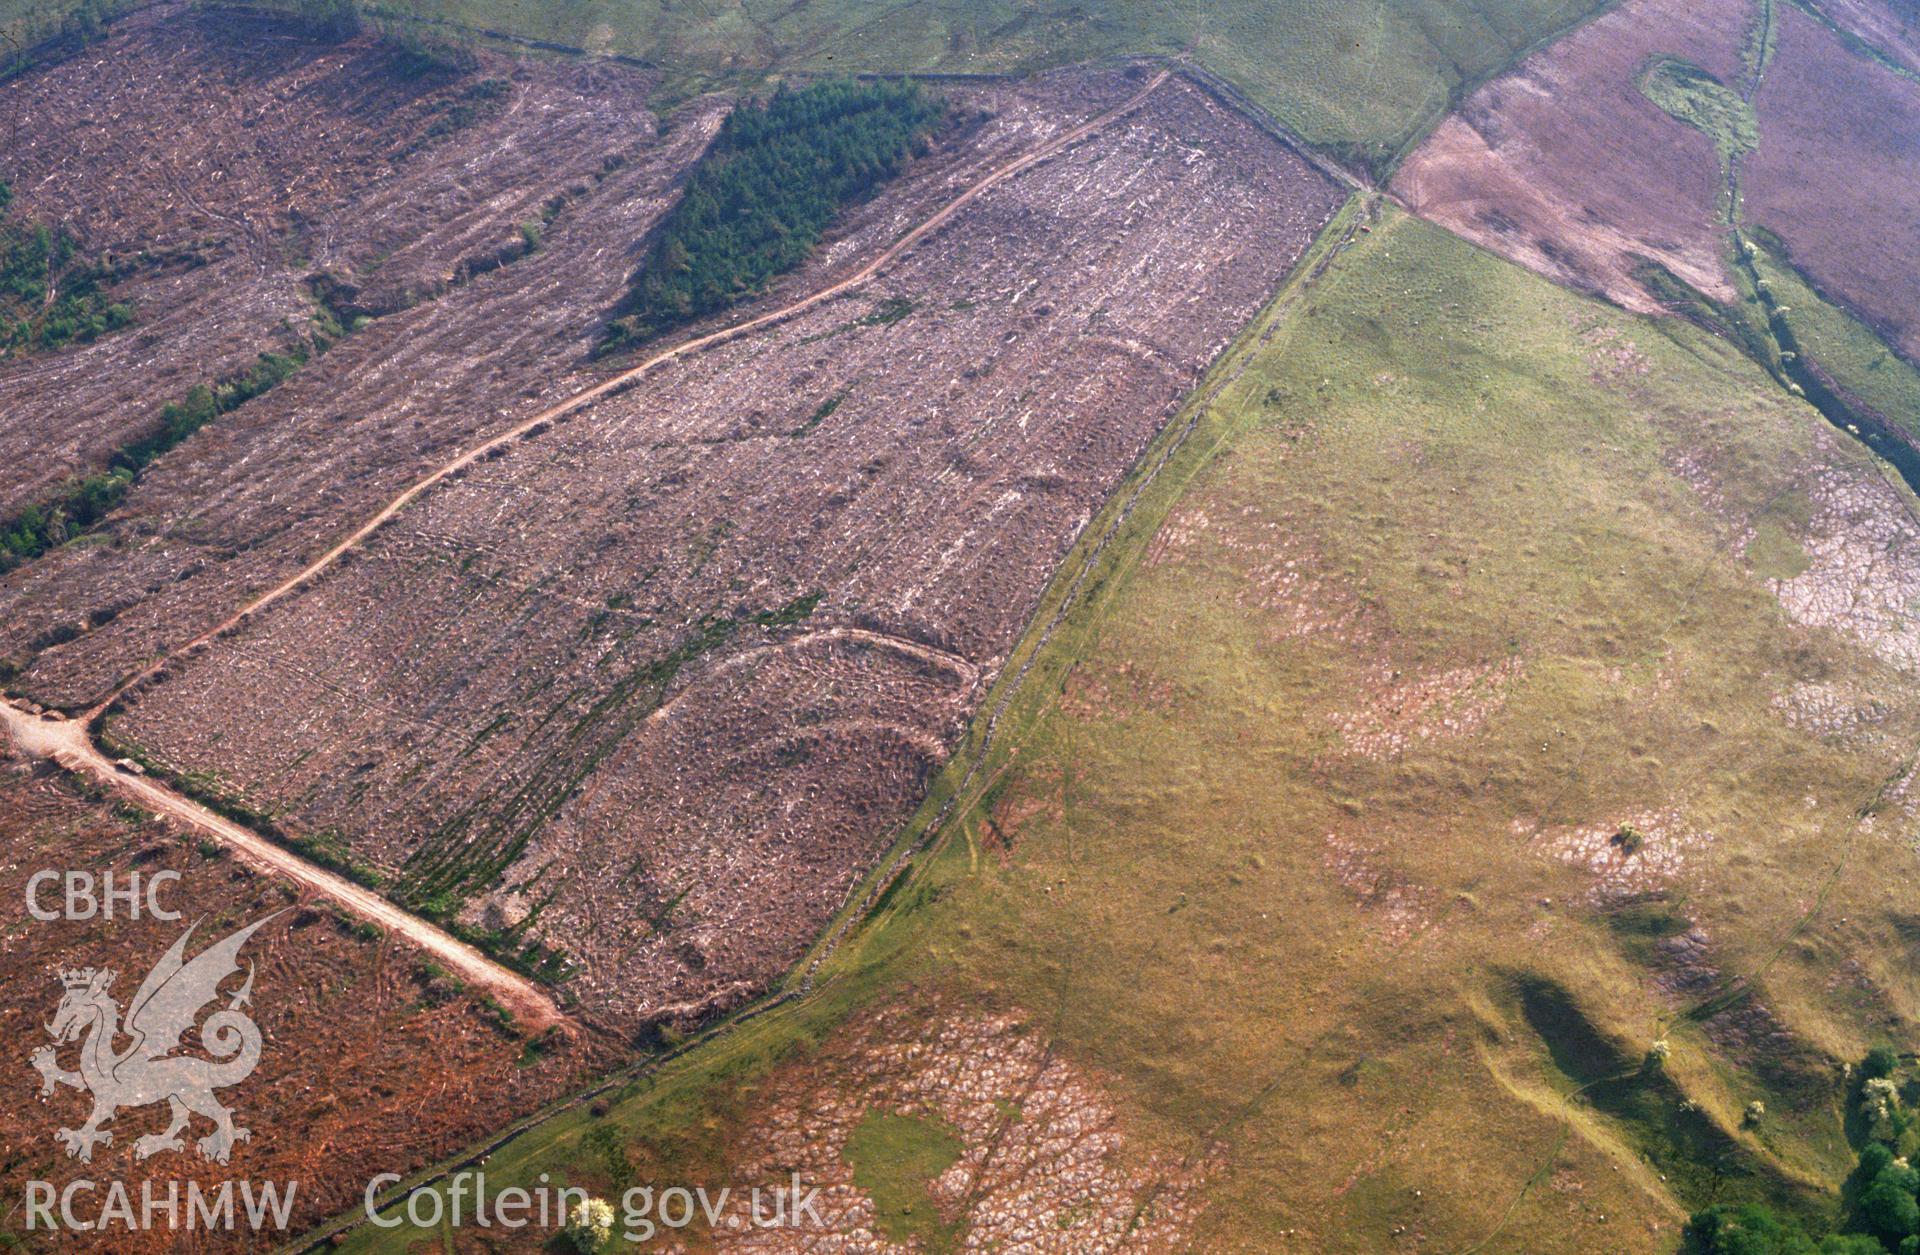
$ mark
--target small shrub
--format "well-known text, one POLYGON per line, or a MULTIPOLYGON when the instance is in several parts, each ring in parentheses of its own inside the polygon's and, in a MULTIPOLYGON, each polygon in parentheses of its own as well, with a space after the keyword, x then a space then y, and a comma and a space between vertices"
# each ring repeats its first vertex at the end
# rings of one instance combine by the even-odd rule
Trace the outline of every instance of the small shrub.
POLYGON ((1898 1066, 1899 1058, 1896 1052, 1889 1047, 1883 1045, 1875 1047, 1868 1051, 1860 1066, 1860 1073, 1863 1078, 1870 1080, 1891 1076, 1898 1066))
POLYGON ((580 1201, 570 1213, 563 1234, 565 1241, 580 1255, 594 1255, 611 1239, 614 1223, 614 1209, 607 1201, 597 1198, 589 1198, 580 1201))
MULTIPOLYGON (((79 239, 65 230, 41 222, 0 220, 0 358, 59 348, 71 342, 85 343, 133 324, 134 312, 130 305, 108 299, 105 289, 118 275, 110 265, 83 257, 79 239)), ((11 188, 0 182, 0 219, 4 218, 12 198, 11 188)))
POLYGON ((583 1139, 583 1145, 599 1156, 609 1186, 615 1195, 623 1195, 632 1181, 634 1169, 626 1150, 622 1133, 617 1125, 601 1124, 590 1130, 583 1139))

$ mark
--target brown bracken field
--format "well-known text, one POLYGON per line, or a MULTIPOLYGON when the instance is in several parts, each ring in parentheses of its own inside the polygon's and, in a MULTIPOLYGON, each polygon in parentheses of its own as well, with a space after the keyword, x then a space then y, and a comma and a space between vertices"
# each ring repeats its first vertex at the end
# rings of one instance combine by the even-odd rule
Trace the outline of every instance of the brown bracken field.
POLYGON ((1476 91, 1406 162, 1391 186, 1413 211, 1553 279, 1646 313, 1658 307, 1632 277, 1640 257, 1656 259, 1701 290, 1722 297, 1730 295, 1715 220, 1720 178, 1710 138, 1674 122, 1639 91, 1634 80, 1644 62, 1660 53, 1684 57, 1726 80, 1739 74, 1741 36, 1752 19, 1748 0, 1631 0, 1476 91))
MULTIPOLYGON (((195 1181, 210 1190, 229 1177, 295 1183, 290 1233, 358 1203, 358 1193, 376 1172, 410 1172, 469 1144, 503 1122, 578 1088, 626 1057, 618 1043, 568 1025, 536 1037, 519 1034, 508 1017, 408 947, 276 879, 264 876, 143 812, 79 791, 49 763, 31 763, 9 752, 0 754, 0 834, 9 852, 0 887, 11 904, 3 937, 7 997, 0 1022, 12 1050, 0 1077, 0 1141, 7 1149, 0 1186, 15 1203, 30 1179, 62 1188, 76 1179, 123 1180, 137 1197, 142 1182, 195 1181), (259 1069, 219 1097, 251 1133, 223 1167, 192 1153, 136 1158, 136 1139, 167 1124, 165 1104, 122 1110, 108 1127, 115 1136, 87 1164, 69 1158, 51 1135, 56 1127, 78 1127, 88 1115, 88 1097, 65 1087, 44 1098, 28 1059, 61 997, 60 970, 83 966, 116 970, 112 991, 123 1005, 156 961, 190 924, 196 925, 191 953, 244 924, 279 911, 240 956, 255 967, 249 1011, 263 1032, 259 1069), (27 880, 43 868, 128 878, 176 871, 181 880, 159 892, 159 904, 185 917, 177 922, 128 915, 123 902, 113 918, 45 925, 28 917, 24 905, 27 880)), ((168 1250, 187 1237, 162 1228, 153 1234, 116 1233, 115 1250, 168 1250)), ((194 1250, 250 1250, 251 1235, 196 1232, 194 1250)), ((57 886, 39 891, 43 906, 59 903, 57 886)), ((211 1126, 196 1120, 189 1135, 204 1136, 211 1126)))
POLYGON ((1755 101, 1763 138, 1744 178, 1747 216, 1786 239, 1794 261, 1829 296, 1857 315, 1910 360, 1920 359, 1920 272, 1912 262, 1920 253, 1920 71, 1903 75, 1849 50, 1835 34, 1790 5, 1780 5, 1778 48, 1755 101))

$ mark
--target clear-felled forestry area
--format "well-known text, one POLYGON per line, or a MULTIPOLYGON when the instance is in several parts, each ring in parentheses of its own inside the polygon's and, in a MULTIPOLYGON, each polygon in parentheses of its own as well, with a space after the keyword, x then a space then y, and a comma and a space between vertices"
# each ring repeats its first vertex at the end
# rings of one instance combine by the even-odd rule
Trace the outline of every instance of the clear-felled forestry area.
MULTIPOLYGON (((398 899, 498 942, 570 983, 586 1015, 629 1026, 695 1019, 746 999, 786 969, 895 832, 971 714, 1065 548, 1217 353, 1261 304, 1341 198, 1340 190, 1248 122, 1182 80, 1170 79, 1134 110, 983 194, 870 282, 788 320, 682 360, 440 482, 336 565, 136 692, 108 735, 177 774, 206 782, 365 870, 398 899)), ((1140 91, 1143 74, 1072 72, 1026 83, 946 89, 957 119, 895 183, 854 212, 808 265, 768 293, 771 309, 848 275, 999 166, 1140 91)), ((142 598, 92 635, 39 650, 21 678, 69 701, 96 698, 163 637, 178 645, 296 567, 302 547, 261 532, 250 548, 211 556, 180 535, 71 564, 103 573, 127 561, 173 574, 153 604, 142 598)), ((345 361, 350 340, 262 404, 358 393, 374 416, 487 387, 484 370, 437 374, 376 397, 345 361)), ((280 432, 226 424, 230 444, 196 473, 238 479, 253 446, 275 458, 280 432)), ((263 515, 255 488, 200 522, 210 531, 250 527, 263 515)), ((351 437, 317 424, 302 457, 326 464, 351 437)), ((48 576, 36 599, 85 599, 85 584, 48 576)), ((567 247, 563 215, 548 246, 567 247)))

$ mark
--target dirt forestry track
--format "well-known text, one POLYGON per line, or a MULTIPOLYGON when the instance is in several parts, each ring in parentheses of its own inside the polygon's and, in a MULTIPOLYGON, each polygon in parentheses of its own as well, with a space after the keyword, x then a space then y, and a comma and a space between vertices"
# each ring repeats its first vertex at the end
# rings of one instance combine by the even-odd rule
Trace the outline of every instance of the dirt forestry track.
MULTIPOLYGON (((780 308, 671 347, 544 410, 455 457, 409 486, 366 522, 297 573, 252 600, 226 620, 158 660, 113 690, 82 718, 37 717, 9 703, 0 703, 0 717, 17 748, 32 756, 48 758, 141 805, 215 838, 252 864, 279 874, 402 936, 493 995, 536 1031, 562 1018, 549 995, 536 983, 515 973, 385 897, 322 868, 244 826, 222 816, 157 781, 121 770, 94 744, 87 732, 88 722, 129 689, 159 672, 167 663, 231 630, 255 613, 319 575, 431 487, 529 432, 630 386, 657 366, 784 320, 861 285, 941 227, 983 193, 1137 108, 1170 76, 1163 69, 1126 101, 1040 146, 993 169, 850 276, 780 308)), ((873 636, 841 629, 833 635, 873 636)))
POLYGON ((377 894, 320 867, 243 826, 225 818, 160 783, 118 768, 92 744, 81 721, 37 717, 8 702, 0 702, 0 719, 17 749, 32 757, 47 758, 138 805, 217 840, 250 865, 284 878, 409 941, 466 981, 490 993, 533 1033, 564 1019, 545 989, 377 894))
POLYGON ((417 309, 382 319, 155 468, 90 548, 70 547, 6 580, 0 599, 34 617, 12 633, 21 696, 84 716, 104 763, 126 754, 166 779, 203 779, 285 829, 377 871, 393 903, 516 947, 518 969, 566 974, 581 1017, 619 1031, 694 1023, 748 1000, 791 969, 923 797, 1075 538, 1344 198, 1334 182, 1203 90, 1169 72, 1137 67, 950 88, 953 122, 898 179, 851 211, 810 262, 747 310, 598 376, 578 345, 596 319, 549 320, 541 371, 456 348, 434 358, 403 354, 401 321, 416 318, 449 346, 488 345, 504 313, 624 271, 636 224, 660 213, 651 164, 638 199, 616 175, 555 220, 537 252, 417 309))
POLYGON ((991 171, 850 276, 777 309, 681 343, 650 356, 643 361, 532 416, 460 454, 413 483, 367 521, 300 571, 247 603, 227 619, 137 673, 102 699, 88 715, 98 714, 123 693, 163 669, 169 661, 220 636, 259 611, 318 576, 429 489, 540 427, 572 414, 613 393, 629 388, 657 367, 781 322, 863 285, 954 218, 956 214, 991 189, 1138 108, 1172 73, 1162 69, 1137 93, 1115 107, 991 171))
MULTIPOLYGON (((0 1175, 0 1191, 17 1200, 38 1180, 60 1191, 81 1182, 117 1179, 138 1199, 142 1188, 216 1191, 229 1178, 292 1183, 288 1233, 357 1207, 367 1182, 378 1172, 411 1172, 587 1085, 631 1058, 620 1042, 564 1023, 533 1033, 533 1013, 508 1010, 498 984, 477 979, 398 932, 367 923, 329 894, 166 814, 103 795, 91 776, 16 752, 0 732, 0 834, 9 855, 0 876, 8 997, 0 1008, 0 1032, 14 1042, 52 1044, 65 1067, 80 1062, 83 1043, 52 1043, 45 1026, 64 990, 57 973, 83 966, 116 973, 116 987, 129 991, 189 928, 194 951, 253 922, 264 922, 243 951, 249 974, 226 981, 229 992, 251 979, 248 1009, 264 1043, 256 1071, 221 1096, 251 1137, 236 1143, 226 1164, 203 1154, 196 1141, 213 1126, 198 1119, 184 1131, 183 1146, 141 1155, 142 1138, 158 1137, 171 1121, 167 1103, 121 1106, 89 1162, 64 1154, 56 1133, 87 1118, 90 1095, 66 1088, 42 1095, 38 1071, 20 1066, 0 1077, 0 1143, 12 1152, 0 1175), (28 914, 29 887, 47 870, 105 878, 178 876, 160 895, 164 910, 43 921, 28 914)), ((17 1210, 8 1225, 19 1249, 110 1250, 119 1255, 178 1253, 186 1237, 165 1223, 103 1235, 28 1238, 17 1210)), ((201 1255, 232 1255, 266 1249, 272 1236, 243 1225, 225 1232, 202 1226, 189 1243, 201 1255)))

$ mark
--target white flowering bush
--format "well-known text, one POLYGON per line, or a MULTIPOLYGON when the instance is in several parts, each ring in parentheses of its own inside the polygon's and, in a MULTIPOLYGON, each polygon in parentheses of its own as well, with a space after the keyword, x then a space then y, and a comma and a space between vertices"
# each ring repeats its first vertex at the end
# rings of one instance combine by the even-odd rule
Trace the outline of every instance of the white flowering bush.
POLYGON ((566 1238, 580 1255, 596 1255, 612 1236, 615 1214, 612 1204, 601 1198, 591 1198, 580 1201, 571 1211, 564 1232, 566 1238))
POLYGON ((1889 1077, 1881 1076, 1866 1080, 1862 1087, 1860 1106, 1861 1112, 1868 1126, 1869 1135, 1880 1141, 1892 1141, 1899 1134, 1896 1120, 1900 1104, 1897 1084, 1889 1077))

